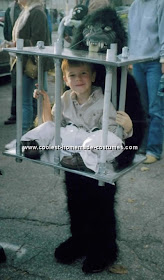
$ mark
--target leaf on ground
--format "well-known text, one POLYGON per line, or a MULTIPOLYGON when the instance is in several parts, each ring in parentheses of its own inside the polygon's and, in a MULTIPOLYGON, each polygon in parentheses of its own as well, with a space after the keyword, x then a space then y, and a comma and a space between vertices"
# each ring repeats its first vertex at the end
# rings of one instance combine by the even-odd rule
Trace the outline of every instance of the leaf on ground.
POLYGON ((135 199, 128 198, 128 203, 134 203, 135 201, 135 199))
POLYGON ((144 171, 148 171, 150 169, 147 167, 143 166, 142 168, 141 166, 141 171, 144 172, 144 171))
POLYGON ((124 266, 117 264, 114 265, 109 267, 109 271, 110 273, 119 274, 127 274, 128 272, 128 271, 124 266))

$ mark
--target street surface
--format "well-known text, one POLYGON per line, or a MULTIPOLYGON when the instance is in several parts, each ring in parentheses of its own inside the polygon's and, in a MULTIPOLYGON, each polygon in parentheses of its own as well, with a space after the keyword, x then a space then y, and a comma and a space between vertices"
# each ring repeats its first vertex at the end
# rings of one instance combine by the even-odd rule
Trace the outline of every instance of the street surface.
MULTIPOLYGON (((4 121, 10 116, 11 94, 11 86, 10 81, 0 79, 0 165, 3 175, 0 175, 0 243, 4 248, 7 258, 7 262, 0 265, 0 280, 94 280, 164 280, 164 159, 161 160, 149 166, 141 164, 118 180, 118 188, 116 209, 118 222, 118 243, 120 251, 118 262, 121 265, 127 270, 126 274, 115 274, 111 273, 107 270, 101 273, 90 275, 84 275, 81 269, 83 260, 77 260, 73 265, 62 265, 56 262, 53 255, 55 247, 69 236, 69 220, 66 207, 66 201, 64 183, 63 181, 64 173, 60 176, 54 172, 53 168, 33 163, 27 160, 17 164, 14 158, 4 156, 2 153, 5 145, 15 138, 16 132, 16 125, 11 125, 5 126, 4 121), (146 171, 140 171, 143 167, 149 168, 146 171)), ((53 91, 54 77, 49 76, 49 95, 53 100, 53 91)))

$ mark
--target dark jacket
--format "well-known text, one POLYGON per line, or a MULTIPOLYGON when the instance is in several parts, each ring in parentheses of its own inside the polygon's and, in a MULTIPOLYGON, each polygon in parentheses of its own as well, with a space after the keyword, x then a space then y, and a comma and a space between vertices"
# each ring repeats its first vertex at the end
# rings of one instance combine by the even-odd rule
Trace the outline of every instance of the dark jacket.
POLYGON ((4 36, 5 40, 10 41, 12 40, 12 30, 16 20, 17 20, 18 17, 21 11, 21 9, 20 5, 15 2, 14 1, 6 11, 5 14, 4 26, 3 33, 4 31, 4 36))
MULTIPOLYGON (((27 20, 20 30, 19 29, 19 33, 18 37, 22 39, 24 39, 24 45, 25 47, 30 46, 36 46, 37 41, 44 41, 45 46, 46 46, 50 45, 49 36, 49 32, 46 14, 41 6, 37 6, 30 10, 30 14, 27 20)), ((45 58, 43 59, 44 71, 46 71, 53 68, 53 61, 54 60, 45 58)), ((25 67, 28 57, 29 56, 23 56, 23 67, 25 67)))
POLYGON ((36 46, 37 41, 44 41, 44 44, 47 46, 51 43, 49 42, 48 29, 49 31, 48 27, 47 18, 45 13, 42 8, 43 7, 37 6, 30 11, 30 14, 25 24, 21 30, 19 32, 19 38, 24 39, 24 46, 36 46))

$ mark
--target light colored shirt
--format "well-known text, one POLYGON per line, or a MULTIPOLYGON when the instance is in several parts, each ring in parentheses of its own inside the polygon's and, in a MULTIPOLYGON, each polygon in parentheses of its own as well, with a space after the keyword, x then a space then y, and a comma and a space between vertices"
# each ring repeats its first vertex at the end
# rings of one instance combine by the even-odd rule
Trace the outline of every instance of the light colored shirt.
POLYGON ((131 55, 140 56, 150 56, 156 59, 161 58, 159 57, 164 57, 164 0, 135 0, 132 4, 129 11, 129 25, 128 29, 129 33, 129 51, 131 55))
MULTIPOLYGON (((104 101, 104 96, 101 88, 99 87, 93 87, 92 89, 92 93, 88 99, 84 104, 80 105, 79 104, 77 100, 76 93, 70 90, 66 91, 61 97, 61 126, 65 126, 71 123, 75 125, 79 128, 83 128, 87 131, 93 131, 94 128, 102 129, 102 121, 104 101)), ((117 123, 116 122, 116 111, 112 103, 110 101, 109 108, 109 130, 114 133, 116 132, 117 123)), ((132 136, 132 131, 128 134, 124 132, 123 138, 125 139, 126 138, 132 136)), ((53 120, 55 120, 55 105, 54 105, 51 112, 53 117, 53 120)))

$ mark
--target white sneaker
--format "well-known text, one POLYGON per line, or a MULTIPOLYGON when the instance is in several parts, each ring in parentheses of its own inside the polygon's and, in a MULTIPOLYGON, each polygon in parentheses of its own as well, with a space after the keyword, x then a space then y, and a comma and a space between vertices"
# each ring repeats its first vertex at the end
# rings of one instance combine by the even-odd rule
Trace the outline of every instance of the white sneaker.
POLYGON ((16 148, 16 139, 13 140, 9 143, 5 145, 5 149, 8 150, 16 148))

